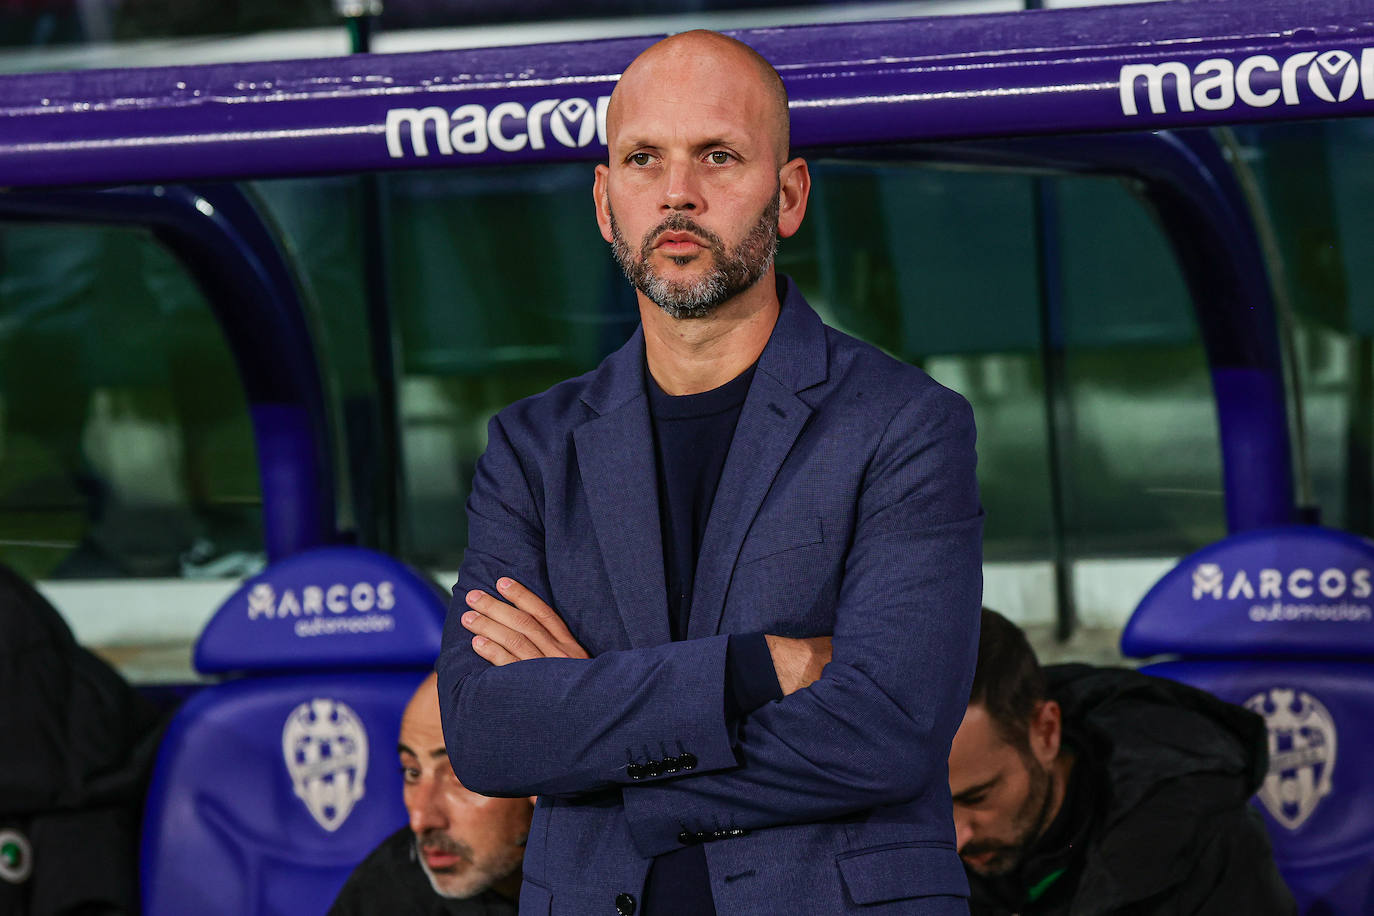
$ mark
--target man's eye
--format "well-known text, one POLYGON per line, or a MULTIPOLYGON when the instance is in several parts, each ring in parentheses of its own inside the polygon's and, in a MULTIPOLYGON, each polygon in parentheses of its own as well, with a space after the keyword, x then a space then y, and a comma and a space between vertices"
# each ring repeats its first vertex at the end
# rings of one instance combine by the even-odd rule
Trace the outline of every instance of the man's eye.
POLYGON ((645 152, 638 152, 632 154, 628 157, 628 161, 633 165, 642 167, 648 165, 652 159, 651 155, 645 152))
POLYGON ((986 798, 986 794, 979 794, 971 797, 966 797, 960 800, 962 804, 969 806, 975 806, 982 803, 986 798))
POLYGON ((418 779, 420 775, 418 769, 402 766, 400 770, 405 784, 414 784, 418 779))
POLYGON ((724 165, 729 163, 733 157, 728 152, 717 150, 709 153, 708 158, 711 163, 717 165, 724 165))

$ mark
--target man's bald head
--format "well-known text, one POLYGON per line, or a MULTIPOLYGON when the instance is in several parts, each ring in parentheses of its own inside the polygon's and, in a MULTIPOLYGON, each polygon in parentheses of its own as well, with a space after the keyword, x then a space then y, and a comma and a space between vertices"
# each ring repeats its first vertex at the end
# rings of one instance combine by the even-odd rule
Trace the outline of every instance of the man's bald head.
POLYGON ((694 30, 669 36, 646 49, 626 68, 612 93, 607 109, 606 124, 608 140, 616 135, 620 121, 619 110, 628 93, 652 92, 656 82, 675 79, 675 75, 691 68, 708 68, 722 81, 752 80, 764 93, 766 117, 771 123, 775 137, 774 146, 779 167, 788 160, 790 149, 790 124, 787 93, 781 78, 773 66, 753 48, 729 36, 706 30, 694 30))
POLYGON ((402 720, 403 730, 408 726, 421 729, 427 733, 436 732, 442 735, 437 686, 437 673, 431 672, 421 683, 412 696, 404 710, 402 720))

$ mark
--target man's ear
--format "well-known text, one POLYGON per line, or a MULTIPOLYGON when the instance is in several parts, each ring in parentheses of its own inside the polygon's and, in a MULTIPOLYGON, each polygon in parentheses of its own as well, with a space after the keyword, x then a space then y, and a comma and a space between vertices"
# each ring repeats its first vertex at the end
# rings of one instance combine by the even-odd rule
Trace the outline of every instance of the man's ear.
POLYGON ((1031 753, 1042 766, 1048 766, 1059 755, 1062 733, 1062 711, 1056 700, 1048 699, 1040 702, 1031 717, 1028 737, 1031 753))
POLYGON ((784 164, 779 173, 779 202, 778 231, 781 238, 789 238, 799 230, 805 214, 811 186, 808 164, 801 158, 795 158, 784 164))
POLYGON ((608 194, 609 168, 604 164, 598 164, 595 168, 595 174, 593 192, 597 222, 604 240, 608 243, 612 243, 611 216, 608 194))

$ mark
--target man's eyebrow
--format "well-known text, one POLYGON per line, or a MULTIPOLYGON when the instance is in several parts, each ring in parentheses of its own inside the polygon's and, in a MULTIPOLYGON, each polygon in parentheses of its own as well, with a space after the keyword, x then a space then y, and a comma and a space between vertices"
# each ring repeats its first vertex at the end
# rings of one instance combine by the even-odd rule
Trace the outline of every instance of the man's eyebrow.
POLYGON ((954 801, 965 801, 986 791, 996 785, 1000 781, 1001 777, 1000 775, 981 783, 967 788, 952 796, 954 801))
MULTIPOLYGON (((739 137, 732 139, 725 135, 715 135, 693 143, 693 149, 702 150, 717 146, 738 147, 742 141, 739 137)), ((641 137, 617 143, 617 147, 626 150, 659 149, 659 143, 641 137)))
MULTIPOLYGON (((432 759, 437 759, 447 757, 447 752, 445 747, 441 746, 430 751, 428 756, 432 759)), ((399 754, 407 754, 414 757, 419 757, 420 755, 404 743, 398 743, 397 750, 399 754)))

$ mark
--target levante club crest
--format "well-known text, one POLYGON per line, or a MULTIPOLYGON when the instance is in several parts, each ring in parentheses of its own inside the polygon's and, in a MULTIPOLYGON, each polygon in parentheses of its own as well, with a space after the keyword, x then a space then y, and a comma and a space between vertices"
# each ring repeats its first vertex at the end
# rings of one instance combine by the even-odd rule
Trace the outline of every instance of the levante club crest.
POLYGON ((1274 819, 1290 830, 1296 830, 1309 819, 1319 804, 1332 790, 1332 774, 1336 760, 1337 736, 1334 720, 1324 705, 1306 691, 1276 687, 1250 697, 1243 705, 1264 717, 1268 727, 1270 760, 1268 774, 1257 796, 1274 819))
POLYGON ((333 832, 341 826, 363 794, 368 760, 368 743, 365 729, 360 718, 353 709, 341 701, 323 698, 315 698, 296 707, 287 717, 282 734, 283 756, 295 791, 317 823, 327 831, 333 832))

